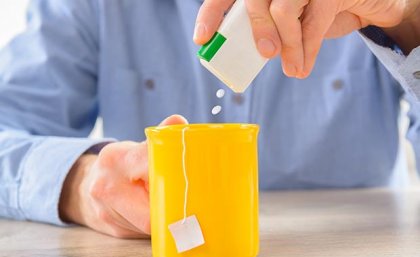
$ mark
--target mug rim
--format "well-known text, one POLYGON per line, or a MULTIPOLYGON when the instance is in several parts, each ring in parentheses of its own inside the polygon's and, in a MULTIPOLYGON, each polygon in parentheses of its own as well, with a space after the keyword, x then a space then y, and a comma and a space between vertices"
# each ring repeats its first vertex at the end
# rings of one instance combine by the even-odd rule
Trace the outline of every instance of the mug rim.
POLYGON ((145 130, 146 133, 151 132, 181 132, 186 126, 188 131, 211 131, 220 130, 227 131, 238 130, 240 131, 252 129, 259 129, 259 125, 250 123, 195 123, 191 124, 178 124, 174 125, 156 126, 147 127, 145 130))

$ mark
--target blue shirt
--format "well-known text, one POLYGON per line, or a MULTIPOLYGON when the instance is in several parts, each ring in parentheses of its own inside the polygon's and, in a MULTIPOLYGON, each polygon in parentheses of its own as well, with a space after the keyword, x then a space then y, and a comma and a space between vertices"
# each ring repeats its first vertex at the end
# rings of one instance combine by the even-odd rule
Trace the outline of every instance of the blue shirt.
MULTIPOLYGON (((259 141, 260 179, 261 189, 295 189, 387 186, 400 179, 403 173, 393 173, 398 150, 398 129, 399 101, 405 93, 370 51, 357 33, 337 40, 329 40, 324 43, 312 75, 306 81, 284 77, 279 58, 270 61, 243 96, 237 95, 228 90, 224 98, 218 99, 215 94, 219 88, 226 88, 221 82, 200 65, 196 55, 198 48, 192 41, 194 22, 201 0, 90 1, 86 0, 40 0, 30 2, 27 30, 14 39, 0 54, 0 216, 62 224, 58 216, 58 203, 63 181, 72 164, 83 152, 102 141, 86 139, 98 116, 103 118, 104 136, 121 140, 144 140, 144 128, 158 123, 167 116, 176 113, 184 115, 191 123, 212 122, 239 122, 256 123, 261 126, 259 141), (218 116, 211 115, 213 105, 221 105, 224 109, 218 116)), ((414 105, 410 114, 411 122, 410 138, 419 146, 419 107, 414 105)))

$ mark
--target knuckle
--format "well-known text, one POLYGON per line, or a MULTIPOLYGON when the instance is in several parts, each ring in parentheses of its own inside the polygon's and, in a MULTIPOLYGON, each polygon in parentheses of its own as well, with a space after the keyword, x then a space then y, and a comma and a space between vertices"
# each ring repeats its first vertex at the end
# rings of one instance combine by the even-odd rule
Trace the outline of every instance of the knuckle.
POLYGON ((99 156, 103 156, 102 157, 110 155, 114 150, 115 146, 115 143, 110 143, 112 144, 109 144, 103 147, 99 153, 99 156))
POLYGON ((296 45, 290 44, 286 44, 284 41, 282 47, 282 52, 287 53, 293 52, 297 50, 298 49, 296 45))
POLYGON ((103 168, 112 167, 114 164, 116 157, 115 157, 118 152, 114 144, 109 144, 102 149, 98 155, 98 159, 97 161, 99 168, 103 168))
POLYGON ((122 142, 117 142, 106 145, 101 151, 100 154, 102 154, 105 156, 111 155, 112 156, 119 155, 123 153, 125 149, 124 146, 131 143, 132 142, 126 141, 120 141, 122 142))
POLYGON ((269 9, 272 16, 278 18, 289 16, 293 10, 293 5, 288 1, 280 1, 282 2, 277 1, 276 2, 272 2, 269 9))
POLYGON ((114 160, 110 155, 108 156, 99 155, 97 160, 96 165, 97 168, 101 170, 106 170, 114 166, 114 160))
POLYGON ((99 178, 90 186, 89 190, 89 194, 93 199, 97 200, 101 200, 105 198, 107 194, 108 188, 106 185, 106 183, 105 178, 99 178))
POLYGON ((94 185, 89 188, 89 196, 94 199, 97 200, 101 199, 102 198, 102 194, 101 190, 98 186, 94 185))
POLYGON ((103 169, 113 167, 117 165, 119 161, 123 158, 126 152, 126 150, 124 146, 125 142, 119 142, 117 143, 113 143, 109 144, 102 149, 98 156, 98 166, 103 169))
POLYGON ((270 24, 270 18, 263 15, 257 12, 251 11, 249 13, 249 18, 251 22, 254 26, 266 26, 270 24))

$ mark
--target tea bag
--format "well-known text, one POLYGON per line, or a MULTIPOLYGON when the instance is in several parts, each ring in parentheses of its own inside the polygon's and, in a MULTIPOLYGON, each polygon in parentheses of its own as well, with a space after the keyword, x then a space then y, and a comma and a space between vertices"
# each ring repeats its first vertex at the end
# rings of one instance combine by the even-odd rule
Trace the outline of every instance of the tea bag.
POLYGON ((169 229, 175 241, 178 254, 192 249, 204 244, 205 243, 201 228, 195 215, 193 215, 186 218, 185 221, 181 220, 170 225, 169 224, 169 229))
POLYGON ((204 244, 205 243, 204 239, 200 225, 196 216, 194 215, 187 217, 187 211, 188 189, 189 185, 188 178, 186 170, 186 155, 185 132, 187 128, 186 126, 182 131, 182 163, 183 171, 185 182, 184 207, 184 216, 182 220, 176 222, 169 225, 168 227, 175 241, 176 246, 178 253, 181 253, 192 249, 204 244))

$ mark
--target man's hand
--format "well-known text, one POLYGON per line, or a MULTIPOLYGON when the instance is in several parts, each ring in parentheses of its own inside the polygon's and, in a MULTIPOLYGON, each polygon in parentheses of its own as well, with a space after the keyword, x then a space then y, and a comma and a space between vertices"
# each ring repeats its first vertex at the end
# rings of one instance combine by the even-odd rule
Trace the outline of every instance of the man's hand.
MULTIPOLYGON (((355 30, 371 25, 382 27, 394 27, 406 19, 412 19, 413 12, 420 7, 420 0, 245 0, 253 31, 254 38, 259 51, 264 57, 271 58, 277 55, 281 55, 284 74, 291 77, 304 78, 308 76, 312 70, 324 38, 336 38, 347 34, 355 30)), ((235 0, 205 0, 198 14, 194 36, 194 41, 198 44, 204 44, 212 37, 223 19, 225 13, 235 0)))
MULTIPOLYGON (((86 154, 79 159, 68 174, 64 184, 60 200, 60 215, 66 221, 81 224, 103 233, 122 238, 145 238, 150 234, 149 198, 148 187, 148 164, 147 143, 125 142, 110 143, 102 149, 99 155, 86 154)), ((182 116, 174 115, 164 120, 160 125, 184 124, 188 122, 182 116)))

